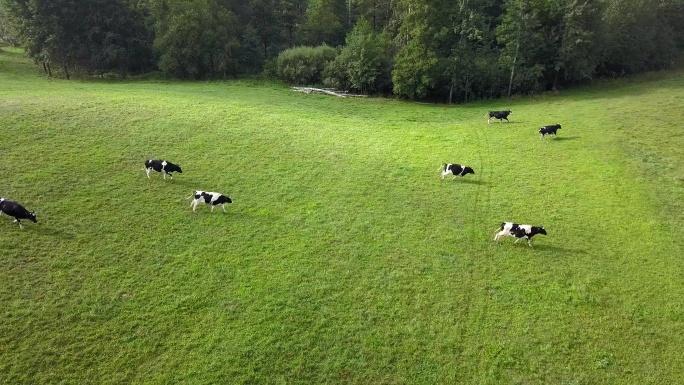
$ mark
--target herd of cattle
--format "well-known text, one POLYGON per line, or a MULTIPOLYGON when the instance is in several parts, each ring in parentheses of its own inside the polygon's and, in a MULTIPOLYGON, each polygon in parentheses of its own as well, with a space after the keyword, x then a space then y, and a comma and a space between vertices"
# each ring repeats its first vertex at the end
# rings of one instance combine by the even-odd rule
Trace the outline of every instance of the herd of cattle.
MULTIPOLYGON (((543 226, 535 226, 510 222, 502 222, 493 240, 497 241, 504 236, 509 236, 517 238, 516 243, 522 239, 526 240, 531 247, 531 238, 537 234, 548 235, 543 226)), ((0 197, 0 215, 5 214, 13 218, 23 230, 22 218, 37 223, 35 211, 29 211, 17 202, 0 197)), ((215 192, 208 192, 196 190, 188 199, 193 199, 190 205, 194 213, 199 202, 210 205, 212 213, 216 206, 220 205, 225 213, 225 204, 233 203, 231 197, 215 192)), ((162 173, 164 180, 168 174, 172 180, 174 172, 182 173, 181 167, 168 161, 151 159, 145 161, 145 169, 148 179, 151 171, 162 173)), ((446 175, 453 175, 453 180, 458 176, 463 177, 468 174, 475 174, 474 170, 470 167, 458 164, 443 164, 440 168, 442 181, 446 175)), ((512 113, 511 109, 506 111, 491 111, 484 117, 488 117, 488 125, 492 118, 499 119, 500 123, 505 119, 509 123, 508 116, 512 113)), ((539 127, 540 139, 547 135, 557 135, 557 130, 561 128, 560 124, 539 127)))
MULTIPOLYGON (((228 196, 223 195, 215 192, 207 192, 196 190, 188 199, 194 198, 190 206, 193 207, 193 212, 195 211, 198 203, 202 202, 211 205, 211 211, 213 212, 214 207, 220 205, 225 213, 225 204, 228 203, 228 204, 232 203, 232 199, 228 196)), ((168 174, 172 180, 174 172, 182 173, 181 167, 165 160, 147 160, 145 163, 145 168, 148 179, 150 177, 150 171, 161 172, 165 180, 168 174)))

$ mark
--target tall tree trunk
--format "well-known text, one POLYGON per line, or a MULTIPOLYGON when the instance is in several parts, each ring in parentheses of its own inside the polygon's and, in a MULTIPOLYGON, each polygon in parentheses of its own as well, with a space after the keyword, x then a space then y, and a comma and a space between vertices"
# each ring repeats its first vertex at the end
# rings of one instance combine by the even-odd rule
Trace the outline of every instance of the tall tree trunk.
POLYGON ((508 95, 509 99, 511 97, 512 89, 512 83, 514 78, 516 62, 517 62, 517 58, 519 50, 519 44, 520 46, 519 40, 518 40, 514 57, 511 69, 511 72, 509 82, 508 95))
POLYGON ((450 86, 449 97, 448 104, 452 104, 452 99, 454 86, 454 82, 452 81, 450 86))
POLYGON ((468 77, 469 79, 468 75, 466 75, 465 86, 465 100, 464 102, 468 103, 468 92, 469 86, 468 77))
POLYGON ((47 72, 49 77, 52 78, 51 67, 50 69, 50 64, 48 61, 46 64, 47 68, 47 72))
POLYGON ((556 71, 556 73, 553 81, 552 90, 555 91, 557 90, 557 86, 559 78, 560 71, 556 71))

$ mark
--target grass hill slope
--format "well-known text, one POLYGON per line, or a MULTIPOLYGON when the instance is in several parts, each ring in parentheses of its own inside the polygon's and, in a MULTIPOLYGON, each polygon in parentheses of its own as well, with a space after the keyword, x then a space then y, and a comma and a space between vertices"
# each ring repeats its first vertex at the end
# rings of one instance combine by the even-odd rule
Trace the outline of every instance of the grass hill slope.
POLYGON ((46 79, 15 49, 0 50, 0 194, 38 211, 38 224, 28 223, 23 231, 6 216, 0 216, 0 383, 157 383, 522 384, 629 384, 684 383, 684 237, 684 138, 678 119, 684 100, 684 73, 675 71, 598 84, 554 95, 451 106, 418 104, 386 99, 345 99, 295 93, 279 85, 262 82, 63 81, 46 79), (545 226, 549 236, 535 236, 532 248, 508 238, 492 243, 495 230, 503 220, 545 226), (230 194, 235 203, 225 213, 202 206, 193 214, 187 198, 196 189, 230 194), (146 158, 164 158, 182 166, 184 172, 165 182, 158 173, 148 180, 142 168, 146 158), (477 173, 460 180, 439 180, 438 168, 445 162, 470 165, 477 173), (486 111, 511 108, 510 123, 486 123, 486 111), (558 138, 539 139, 538 126, 562 123, 558 138))

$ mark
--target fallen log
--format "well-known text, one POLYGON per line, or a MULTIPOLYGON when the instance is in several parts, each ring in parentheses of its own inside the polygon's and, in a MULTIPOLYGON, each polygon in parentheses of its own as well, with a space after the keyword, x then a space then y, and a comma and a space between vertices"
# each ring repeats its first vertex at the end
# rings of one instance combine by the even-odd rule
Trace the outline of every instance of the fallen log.
POLYGON ((303 92, 308 94, 313 93, 317 93, 330 95, 340 97, 365 97, 368 95, 362 95, 350 94, 345 91, 340 91, 332 89, 326 88, 327 89, 308 87, 292 87, 292 91, 303 92))

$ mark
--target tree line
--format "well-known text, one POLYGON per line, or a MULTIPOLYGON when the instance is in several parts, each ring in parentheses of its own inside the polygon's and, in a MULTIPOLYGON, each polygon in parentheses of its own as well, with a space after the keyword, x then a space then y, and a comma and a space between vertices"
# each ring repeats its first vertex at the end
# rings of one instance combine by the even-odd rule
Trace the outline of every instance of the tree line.
POLYGON ((493 98, 551 90, 596 78, 621 76, 674 66, 684 46, 684 0, 0 0, 0 41, 25 46, 27 54, 51 76, 93 75, 112 73, 123 75, 159 71, 171 77, 186 79, 206 79, 265 74, 296 84, 316 84, 363 93, 393 94, 410 99, 426 98, 451 102, 493 98))

